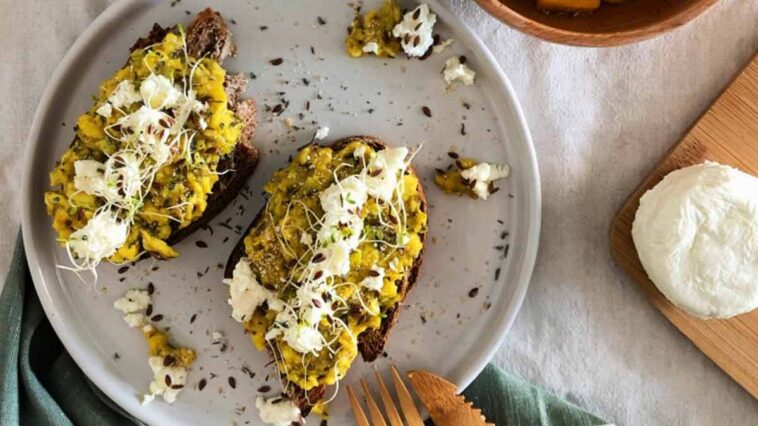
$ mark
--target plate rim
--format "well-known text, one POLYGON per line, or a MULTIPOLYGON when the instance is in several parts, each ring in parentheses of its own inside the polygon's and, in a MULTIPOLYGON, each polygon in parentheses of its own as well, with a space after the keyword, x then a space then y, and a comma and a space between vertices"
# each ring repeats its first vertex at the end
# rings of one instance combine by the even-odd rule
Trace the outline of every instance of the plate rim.
MULTIPOLYGON (((27 139, 28 150, 25 154, 22 189, 21 220, 24 248, 34 286, 46 316, 69 354, 83 372, 105 395, 131 415, 150 424, 171 421, 158 412, 137 410, 141 406, 136 398, 131 402, 126 400, 118 382, 109 379, 112 374, 105 366, 91 361, 95 358, 64 323, 52 295, 47 290, 46 280, 39 266, 39 259, 34 247, 31 219, 32 199, 40 194, 32 193, 32 182, 36 173, 33 167, 43 126, 42 117, 49 108, 54 96, 59 90, 64 76, 80 53, 93 43, 95 35, 104 29, 107 23, 123 15, 134 3, 130 0, 117 0, 96 17, 77 38, 66 53, 50 78, 36 108, 27 139)), ((510 130, 516 131, 524 142, 526 161, 522 162, 525 180, 528 187, 525 191, 526 198, 527 224, 523 260, 517 267, 515 274, 513 297, 505 307, 505 314, 498 317, 493 329, 497 331, 475 358, 466 361, 470 367, 457 384, 460 389, 465 389, 478 375, 493 357, 513 325, 524 301, 536 261, 540 237, 542 213, 541 184, 536 153, 527 120, 510 81, 493 54, 480 38, 463 20, 452 14, 448 7, 435 0, 425 0, 438 15, 442 15, 447 24, 464 37, 465 44, 484 59, 493 72, 493 83, 499 90, 506 106, 511 109, 518 127, 510 130)), ((156 0, 143 0, 152 4, 156 0)))

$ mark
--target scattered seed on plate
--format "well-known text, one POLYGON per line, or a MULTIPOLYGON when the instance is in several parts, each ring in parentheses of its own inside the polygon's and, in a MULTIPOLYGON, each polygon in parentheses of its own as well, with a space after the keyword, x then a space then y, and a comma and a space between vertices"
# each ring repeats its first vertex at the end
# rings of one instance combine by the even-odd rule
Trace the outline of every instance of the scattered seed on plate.
POLYGON ((427 106, 422 106, 422 111, 424 115, 431 118, 432 117, 432 113, 430 108, 427 106))
POLYGON ((228 382, 231 388, 236 389, 236 380, 235 378, 230 376, 228 379, 228 382))
POLYGON ((471 298, 475 298, 479 291, 479 287, 474 287, 468 292, 468 296, 471 298))
POLYGON ((318 24, 321 25, 325 25, 326 23, 326 22, 323 17, 318 16, 317 19, 318 24))
POLYGON ((453 159, 457 159, 456 160, 460 158, 459 154, 451 151, 447 153, 448 156, 453 159))
POLYGON ((195 242, 196 246, 202 248, 206 248, 208 247, 207 243, 201 240, 199 240, 195 242))
POLYGON ((243 365, 241 368, 241 371, 247 375, 251 379, 255 377, 256 373, 250 370, 247 366, 243 365))
POLYGON ((257 391, 260 393, 266 393, 270 391, 271 389, 271 387, 267 385, 264 385, 257 389, 257 391))
POLYGON ((162 321, 161 320, 165 317, 161 314, 158 314, 151 317, 151 321, 156 322, 162 321))
POLYGON ((148 295, 153 295, 154 291, 155 291, 155 287, 153 283, 151 281, 149 284, 148 282, 147 291, 148 295))
POLYGON ((271 60, 270 59, 269 63, 274 66, 278 66, 282 64, 283 63, 283 59, 281 58, 276 58, 271 60))
POLYGON ((198 384, 198 390, 201 391, 204 389, 207 384, 207 380, 204 378, 200 380, 198 384))
POLYGON ((125 266, 121 266, 123 267, 118 268, 118 274, 122 274, 128 271, 131 268, 127 265, 125 266))

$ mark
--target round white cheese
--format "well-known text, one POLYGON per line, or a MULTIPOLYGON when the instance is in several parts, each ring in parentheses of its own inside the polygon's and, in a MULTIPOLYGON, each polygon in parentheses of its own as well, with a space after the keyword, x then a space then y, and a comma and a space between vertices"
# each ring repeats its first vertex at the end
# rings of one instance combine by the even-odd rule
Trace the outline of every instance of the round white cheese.
POLYGON ((657 185, 643 195, 633 223, 632 236, 642 264, 654 284, 673 304, 693 315, 708 318, 727 318, 758 308, 758 178, 730 167, 710 162, 673 171, 657 185))

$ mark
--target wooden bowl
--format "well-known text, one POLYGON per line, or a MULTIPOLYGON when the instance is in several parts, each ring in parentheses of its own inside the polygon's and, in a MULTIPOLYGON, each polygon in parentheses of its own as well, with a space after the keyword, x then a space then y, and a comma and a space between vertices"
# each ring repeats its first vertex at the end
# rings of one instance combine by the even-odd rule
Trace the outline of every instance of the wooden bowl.
POLYGON ((621 3, 603 3, 599 9, 590 14, 580 15, 553 13, 547 14, 536 7, 536 0, 476 0, 481 7, 505 23, 521 31, 548 41, 564 44, 584 46, 612 46, 630 43, 654 37, 689 22, 718 1, 716 0, 627 0, 621 3))

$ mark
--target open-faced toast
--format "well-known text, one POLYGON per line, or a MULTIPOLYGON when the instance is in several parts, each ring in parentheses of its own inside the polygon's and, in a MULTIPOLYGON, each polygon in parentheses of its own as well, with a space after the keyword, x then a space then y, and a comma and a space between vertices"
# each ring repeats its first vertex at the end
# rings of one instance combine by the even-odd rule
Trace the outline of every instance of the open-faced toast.
POLYGON ((150 33, 133 44, 128 65, 104 83, 92 109, 80 118, 76 126, 77 135, 51 176, 51 185, 61 188, 46 193, 46 203, 61 241, 68 249, 76 270, 92 269, 102 258, 117 263, 136 260, 148 254, 162 259, 176 256, 171 246, 206 224, 236 196, 254 170, 259 160, 259 151, 251 144, 256 128, 256 106, 254 100, 244 98, 247 82, 244 74, 228 75, 220 64, 236 50, 227 26, 220 14, 209 8, 198 14, 186 29, 180 26, 165 28, 156 23, 150 33), (137 179, 131 187, 136 195, 130 198, 125 193, 128 159, 161 143, 166 152, 138 157, 132 168, 137 179), (110 223, 104 219, 104 226, 78 237, 100 212, 112 215, 110 223), (125 210, 135 225, 122 230, 127 236, 115 241, 113 236, 126 221, 125 210), (106 249, 85 250, 83 240, 93 240, 93 234, 106 249), (150 71, 147 76, 134 66, 136 58, 150 71), (175 175, 168 184, 160 179, 168 170, 175 175), (165 218, 168 223, 151 222, 148 214, 165 218), (124 157, 112 167, 107 161, 118 155, 124 157), (175 204, 165 209, 169 196, 175 204), (153 167, 151 177, 142 169, 153 167), (78 246, 69 243, 76 236, 78 246), (185 188, 179 197, 170 191, 181 192, 185 188))
MULTIPOLYGON (((423 247, 426 237, 426 201, 423 188, 411 165, 407 163, 400 173, 400 182, 414 182, 415 187, 410 190, 403 189, 397 193, 407 194, 408 199, 403 202, 403 214, 407 214, 407 218, 403 218, 400 223, 414 241, 408 245, 393 249, 403 253, 408 252, 407 262, 398 269, 403 272, 389 287, 386 280, 380 292, 379 300, 385 294, 390 294, 391 301, 385 305, 384 302, 377 302, 381 313, 380 317, 371 326, 364 329, 357 335, 356 349, 361 355, 364 361, 371 362, 384 352, 384 348, 391 330, 397 320, 401 304, 405 299, 417 279, 422 260, 423 247)), ((245 233, 244 237, 234 248, 226 265, 225 276, 229 285, 238 274, 237 267, 244 258, 251 264, 252 274, 258 274, 261 281, 259 285, 266 286, 271 285, 267 280, 267 274, 260 274, 262 265, 256 265, 256 262, 267 263, 269 267, 278 261, 273 253, 277 251, 276 247, 270 248, 266 256, 260 256, 261 248, 254 238, 258 234, 264 235, 270 227, 266 222, 266 217, 275 212, 276 207, 267 205, 258 214, 245 233)), ((372 158, 375 154, 388 149, 387 145, 378 139, 370 136, 355 136, 339 140, 328 146, 309 145, 300 150, 293 162, 301 161, 305 151, 316 148, 332 150, 335 156, 348 150, 345 155, 355 157, 355 152, 361 148, 356 148, 356 143, 364 145, 376 153, 367 154, 366 158, 372 158)), ((307 390, 288 379, 285 372, 282 376, 286 392, 305 416, 324 396, 327 386, 318 380, 309 382, 311 386, 307 390)), ((264 316, 263 312, 268 310, 267 304, 261 304, 251 318, 241 318, 246 322, 246 328, 258 348, 262 346, 260 323, 264 316)), ((276 363, 283 362, 283 356, 280 352, 281 344, 271 344, 266 343, 265 347, 276 363)), ((276 188, 267 187, 267 191, 271 196, 268 203, 279 202, 276 188)), ((377 176, 376 169, 372 169, 363 161, 364 172, 369 176, 377 176)), ((363 260, 371 257, 364 250, 364 245, 354 251, 360 251, 363 260)), ((324 158, 318 151, 312 151, 305 154, 316 158, 324 158)), ((310 260, 318 262, 324 261, 315 248, 313 252, 317 254, 310 260)), ((371 263, 370 272, 380 268, 377 263, 371 263)), ((363 215, 368 222, 373 220, 370 212, 363 215)), ((350 200, 350 192, 344 193, 339 197, 350 200)), ((390 215, 387 224, 398 225, 390 215)), ((317 172, 307 173, 311 176, 305 179, 314 179, 317 172)), ((368 235, 369 224, 360 234, 368 235)), ((351 268, 355 269, 367 266, 356 266, 352 260, 351 268)), ((375 247, 381 246, 374 242, 364 242, 375 247)), ((286 369, 277 364, 277 369, 281 372, 286 369)), ((340 185, 346 185, 347 178, 340 181, 340 185)), ((313 167, 318 168, 317 160, 313 160, 313 167)), ((367 203, 365 209, 371 211, 371 205, 367 203)), ((324 215, 319 221, 328 222, 324 215)), ((357 310, 361 308, 353 305, 350 309, 357 310)), ((286 168, 276 173, 287 173, 286 168)), ((367 314, 358 313, 361 319, 367 314)), ((366 297, 364 293, 358 292, 359 296, 366 297)), ((337 381, 345 374, 338 374, 337 381)), ((371 300, 366 298, 366 304, 370 304, 371 300)), ((386 238, 400 238, 394 235, 386 238)), ((324 298, 328 303, 332 299, 324 298)), ((263 291, 274 290, 273 287, 263 291)), ((381 258, 386 260, 389 255, 381 258)), ((396 198, 403 199, 403 195, 396 198)), ((344 224, 340 223, 340 230, 344 224)), ((365 241, 370 238, 364 236, 365 241)), ((291 350, 287 347, 285 351, 291 350)), ((378 201, 377 205, 382 206, 378 201)))

